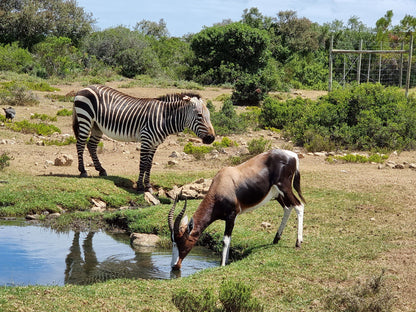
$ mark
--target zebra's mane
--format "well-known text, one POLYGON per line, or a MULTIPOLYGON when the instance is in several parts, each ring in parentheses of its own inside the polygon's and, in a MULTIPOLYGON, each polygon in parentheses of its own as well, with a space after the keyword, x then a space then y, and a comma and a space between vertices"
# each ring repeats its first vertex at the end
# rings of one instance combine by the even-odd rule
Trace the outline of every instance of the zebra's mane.
POLYGON ((187 92, 185 93, 181 93, 169 94, 157 97, 156 99, 160 101, 167 102, 183 101, 184 97, 190 97, 190 98, 194 97, 201 98, 201 96, 200 95, 196 93, 191 93, 187 92))

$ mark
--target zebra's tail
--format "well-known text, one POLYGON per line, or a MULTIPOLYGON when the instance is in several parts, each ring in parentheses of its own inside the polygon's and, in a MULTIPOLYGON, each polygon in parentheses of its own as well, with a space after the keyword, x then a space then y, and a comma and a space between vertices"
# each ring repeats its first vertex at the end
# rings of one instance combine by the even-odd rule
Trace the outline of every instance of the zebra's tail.
POLYGON ((73 129, 75 136, 76 139, 80 138, 79 137, 79 123, 75 108, 74 106, 73 108, 73 115, 72 113, 73 120, 73 124, 72 122, 73 129))

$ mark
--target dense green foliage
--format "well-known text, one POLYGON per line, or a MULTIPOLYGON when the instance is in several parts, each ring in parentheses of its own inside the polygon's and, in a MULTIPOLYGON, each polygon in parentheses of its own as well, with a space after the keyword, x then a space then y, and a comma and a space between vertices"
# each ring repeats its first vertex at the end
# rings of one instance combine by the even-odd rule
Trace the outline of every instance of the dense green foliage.
POLYGON ((240 282, 228 281, 223 281, 219 291, 219 300, 221 304, 220 307, 217 307, 217 301, 211 289, 205 289, 202 294, 194 294, 185 289, 180 290, 177 294, 173 294, 172 301, 179 310, 185 312, 191 311, 196 312, 257 312, 264 311, 263 307, 256 298, 252 297, 252 289, 248 286, 240 282))
POLYGON ((317 150, 316 145, 323 149, 329 146, 334 146, 365 150, 378 149, 413 149, 416 145, 416 99, 411 97, 407 100, 403 91, 394 87, 385 87, 379 84, 362 84, 358 86, 352 86, 334 91, 316 101, 305 100, 300 98, 283 102, 270 98, 266 99, 260 118, 264 126, 273 127, 285 130, 288 136, 294 139, 297 144, 304 145, 312 150, 317 150))

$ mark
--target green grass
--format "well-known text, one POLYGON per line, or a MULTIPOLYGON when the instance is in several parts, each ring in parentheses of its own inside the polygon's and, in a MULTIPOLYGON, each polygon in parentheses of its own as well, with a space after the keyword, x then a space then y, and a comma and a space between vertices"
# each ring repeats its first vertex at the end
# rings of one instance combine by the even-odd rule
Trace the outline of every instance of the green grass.
MULTIPOLYGON (((388 197, 389 192, 382 187, 370 193, 359 190, 339 190, 329 189, 310 183, 315 177, 303 174, 304 195, 308 202, 305 211, 304 243, 301 249, 295 249, 296 233, 296 216, 292 214, 279 245, 271 244, 283 214, 282 208, 274 201, 253 212, 238 216, 232 239, 231 264, 223 268, 218 267, 202 271, 190 277, 165 281, 155 280, 117 280, 85 286, 74 286, 56 287, 50 286, 0 287, 0 311, 30 310, 45 311, 100 311, 104 310, 117 311, 175 311, 171 296, 183 289, 201 295, 205 289, 212 289, 217 295, 224 280, 249 285, 253 290, 252 294, 267 311, 325 310, 328 296, 333 295, 337 287, 347 286, 361 277, 367 278, 379 274, 383 267, 376 261, 385 251, 395 248, 393 242, 400 234, 399 229, 384 221, 397 215, 388 197), (370 222, 370 217, 383 211, 383 217, 370 222), (271 228, 263 229, 260 224, 264 221, 271 222, 271 228)), ((97 197, 116 207, 128 200, 140 201, 141 197, 117 185, 125 185, 126 180, 135 179, 119 177, 79 179, 74 177, 32 177, 0 173, 0 179, 10 182, 0 187, 0 211, 9 210, 5 215, 23 214, 30 210, 42 211, 45 207, 53 211, 58 204, 69 211, 89 209, 89 198, 97 197)), ((167 213, 172 205, 160 205, 121 212, 106 213, 102 216, 108 222, 124 221, 130 230, 157 233, 168 241, 167 213)), ((158 180, 161 186, 171 185, 173 179, 188 183, 201 175, 196 173, 177 173, 166 176, 160 173, 152 176, 152 180, 158 180)), ((206 230, 205 242, 209 236, 215 243, 213 248, 219 250, 225 222, 217 221, 206 230)), ((192 200, 188 202, 188 216, 192 215, 200 201, 192 200)), ((90 212, 77 215, 86 219, 95 217, 90 212)), ((212 171, 202 175, 213 176, 212 171)))

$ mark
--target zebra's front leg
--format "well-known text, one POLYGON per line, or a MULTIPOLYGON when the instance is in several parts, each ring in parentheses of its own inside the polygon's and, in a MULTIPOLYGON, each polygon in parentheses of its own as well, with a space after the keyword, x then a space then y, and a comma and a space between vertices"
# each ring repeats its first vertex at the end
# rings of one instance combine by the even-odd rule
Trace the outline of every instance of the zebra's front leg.
POLYGON ((137 191, 147 191, 151 189, 150 180, 150 173, 152 165, 153 158, 156 150, 156 147, 150 147, 142 144, 141 148, 140 159, 140 170, 138 179, 137 184, 137 191))
POLYGON ((95 132, 94 135, 91 135, 88 142, 87 147, 94 164, 95 169, 98 171, 100 176, 107 176, 107 174, 106 170, 102 167, 97 155, 97 147, 99 142, 100 142, 102 135, 102 133, 95 132))

